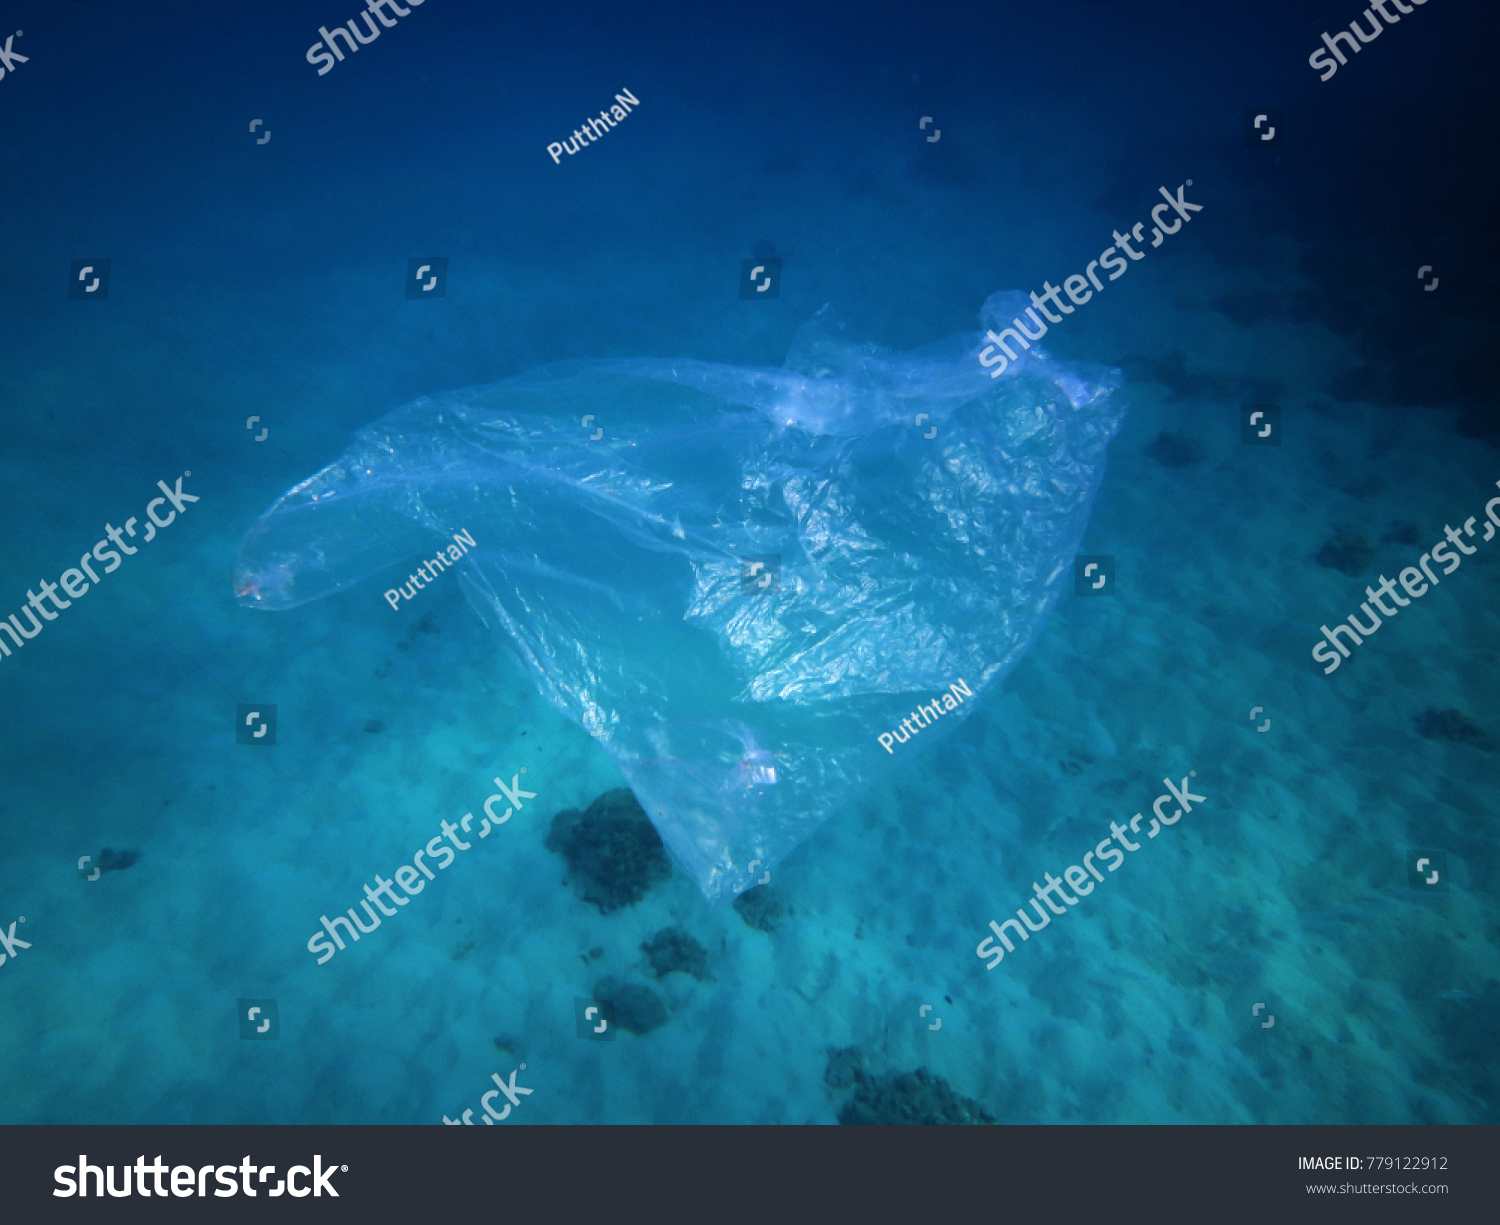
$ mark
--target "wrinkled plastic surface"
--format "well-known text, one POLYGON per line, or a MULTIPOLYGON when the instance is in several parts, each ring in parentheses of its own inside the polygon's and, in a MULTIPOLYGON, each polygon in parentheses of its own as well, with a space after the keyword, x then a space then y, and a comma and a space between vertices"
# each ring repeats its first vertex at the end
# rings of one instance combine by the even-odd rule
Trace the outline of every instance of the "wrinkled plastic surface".
MULTIPOLYGON (((387 589, 402 582, 411 563, 466 529, 479 544, 460 565, 471 601, 486 623, 514 646, 541 692, 607 748, 669 847, 711 898, 740 892, 893 765, 931 748, 948 724, 969 714, 1029 648, 1066 583, 1121 413, 1116 370, 1050 361, 1036 345, 997 380, 977 360, 982 341, 972 333, 899 355, 852 336, 825 308, 800 330, 782 369, 656 359, 563 363, 489 385, 420 398, 362 430, 340 460, 290 490, 255 522, 235 564, 235 590, 244 605, 283 610, 332 593, 383 570, 387 589), (888 754, 877 737, 962 679, 975 696, 888 754), (780 554, 780 587, 742 591, 742 556, 780 554)), ((999 327, 1028 302, 1004 292, 986 302, 982 322, 999 327)))

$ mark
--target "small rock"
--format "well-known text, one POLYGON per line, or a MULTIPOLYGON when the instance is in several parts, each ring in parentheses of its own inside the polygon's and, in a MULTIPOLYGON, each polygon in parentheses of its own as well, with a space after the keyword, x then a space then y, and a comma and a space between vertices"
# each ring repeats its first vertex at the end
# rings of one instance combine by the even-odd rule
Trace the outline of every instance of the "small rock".
POLYGON ((641 1036, 667 1023, 668 1014, 660 998, 649 988, 636 984, 621 984, 614 976, 607 976, 596 983, 592 998, 613 1002, 617 1027, 641 1036))
POLYGON ((732 905, 748 926, 767 933, 775 931, 787 912, 781 893, 769 885, 756 885, 738 896, 732 905))
POLYGON ((631 791, 622 788, 603 793, 583 813, 575 809, 561 810, 553 819, 545 843, 547 849, 562 854, 568 866, 568 877, 582 900, 595 904, 603 915, 640 901, 654 884, 669 879, 672 865, 657 831, 631 791))
POLYGON ((851 1088, 864 1077, 863 1057, 858 1047, 831 1049, 824 1079, 826 1084, 834 1090, 841 1091, 851 1088))
POLYGON ((1494 743, 1484 729, 1465 713, 1457 709, 1438 710, 1430 708, 1416 718, 1415 725, 1418 734, 1428 739, 1444 739, 1455 742, 1468 744, 1486 751, 1493 751, 1494 743))
POLYGON ((98 867, 101 872, 119 871, 127 869, 138 860, 139 854, 138 850, 123 850, 117 852, 105 846, 101 851, 94 866, 98 867))
POLYGON ((674 927, 661 930, 648 942, 641 945, 642 951, 646 953, 656 977, 661 978, 672 972, 684 972, 692 974, 699 982, 705 977, 707 956, 705 947, 683 929, 674 927))
POLYGON ((931 1075, 924 1067, 914 1073, 873 1077, 862 1074, 857 1075, 855 1094, 839 1113, 839 1123, 849 1125, 889 1124, 904 1125, 993 1125, 998 1121, 973 1100, 959 1096, 943 1078, 931 1075))

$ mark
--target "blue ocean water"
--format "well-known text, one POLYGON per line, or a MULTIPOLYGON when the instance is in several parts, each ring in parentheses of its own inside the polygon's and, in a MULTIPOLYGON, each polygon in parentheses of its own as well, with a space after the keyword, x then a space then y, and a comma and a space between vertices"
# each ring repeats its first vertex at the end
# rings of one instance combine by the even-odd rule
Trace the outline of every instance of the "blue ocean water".
MULTIPOLYGON (((527 1085, 503 1123, 829 1123, 908 1095, 919 1067, 1001 1123, 1469 1123, 1498 1121, 1496 572, 1485 517, 1500 475, 1494 384, 1492 14, 1437 1, 1416 7, 1323 80, 1307 59, 1358 13, 1328 2, 1213 11, 1186 2, 756 7, 491 6, 463 0, 381 5, 321 76, 307 51, 359 3, 18 2, 1 15, 0 158, 6 273, 0 292, 0 609, 27 637, 0 635, 0 1122, 439 1123, 481 1113, 493 1076, 527 1085), (601 738, 551 704, 456 562, 392 608, 374 579, 277 613, 242 606, 232 567, 256 518, 398 406, 561 362, 646 359, 774 368, 825 303, 858 334, 899 353, 968 332, 992 292, 1066 283, 1078 294, 1042 343, 1052 360, 1118 369, 1124 413, 1078 555, 1108 561, 1105 596, 1070 570, 1032 648, 999 685, 900 745, 887 775, 850 783, 745 904, 708 896, 679 860, 653 876, 624 852, 600 850, 617 906, 570 881, 553 820, 627 784, 601 738), (308 939, 406 863, 412 887, 375 929, 320 962, 308 939), (993 968, 975 949, 1021 907, 1037 922, 993 968), (780 259, 775 299, 740 296, 745 267, 780 259), (1089 296, 1088 269, 1113 243, 1125 272, 1089 296), (508 788, 517 811, 478 839, 485 802, 508 788), (623 93, 634 102, 591 138, 572 133, 623 93), (583 1008, 614 1005, 613 1041, 594 1041, 583 1008), (442 297, 408 296, 421 266, 441 272, 442 297), (660 977, 648 950, 689 949, 660 977)), ((661 673, 708 705, 727 697, 668 656, 661 673)), ((589 549, 575 523, 535 565, 589 549)))

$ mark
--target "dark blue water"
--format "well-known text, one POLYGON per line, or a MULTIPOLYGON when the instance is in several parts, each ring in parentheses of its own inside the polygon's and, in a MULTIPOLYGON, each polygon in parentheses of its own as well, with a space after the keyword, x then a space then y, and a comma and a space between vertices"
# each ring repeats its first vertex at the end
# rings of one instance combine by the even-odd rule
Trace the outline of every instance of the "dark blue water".
MULTIPOLYGON (((1361 13, 1334 0, 1241 7, 1117 0, 1026 6, 526 6, 426 0, 320 76, 307 50, 360 2, 19 0, 0 13, 0 245, 0 611, 21 633, 0 635, 0 1121, 437 1123, 480 1111, 493 1072, 532 1088, 503 1122, 834 1122, 906 1093, 915 1114, 958 1115, 895 1077, 922 1067, 1000 1122, 1495 1123, 1499 1097, 1497 544, 1483 536, 1500 469, 1496 384, 1494 12, 1441 0, 1414 7, 1323 82, 1307 58, 1361 13), (263 511, 397 406, 571 359, 679 359, 773 368, 825 302, 858 334, 898 352, 969 332, 993 291, 1086 283, 1118 229, 1141 255, 1048 330, 1051 359, 1118 369, 1125 414, 1078 554, 1109 577, 1101 599, 1068 569, 1035 644, 1003 681, 903 744, 890 773, 829 797, 749 901, 710 900, 681 861, 622 846, 586 822, 575 839, 553 821, 627 783, 582 702, 569 718, 462 573, 435 572, 393 608, 374 579, 277 613, 242 606, 232 572, 241 541, 263 511), (405 863, 412 886, 381 924, 320 962, 308 941, 405 863), (975 947, 1018 909, 1046 923, 990 968, 975 947), (576 153, 547 154, 624 93, 636 103, 576 153), (1163 780, 1208 798, 1146 837, 1163 780), (495 778, 535 794, 477 840, 495 778), (781 260, 775 299, 741 298, 744 261, 781 260), (1153 248, 1164 192, 1202 208, 1153 248), (442 272, 441 296, 407 296, 417 260, 442 272), (594 1000, 615 1008, 614 1041, 590 1041, 594 1000), (1062 914, 1027 904, 1052 873, 1062 914)), ((657 670, 687 702, 730 703, 712 669, 674 671, 669 651, 657 670)), ((771 765, 744 741, 724 767, 758 787, 771 765)), ((573 520, 535 568, 591 548, 573 520)), ((663 593, 661 634, 686 623, 663 593)))

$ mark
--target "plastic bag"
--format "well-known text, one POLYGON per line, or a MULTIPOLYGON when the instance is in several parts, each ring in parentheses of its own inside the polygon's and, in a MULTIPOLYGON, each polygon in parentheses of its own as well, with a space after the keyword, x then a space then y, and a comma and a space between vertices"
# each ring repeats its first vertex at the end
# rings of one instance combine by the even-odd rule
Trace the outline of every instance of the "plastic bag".
MULTIPOLYGON (((1034 640, 1067 579, 1120 417, 1117 371, 1052 362, 1035 344, 996 379, 979 359, 984 340, 960 336, 901 355, 862 341, 823 310, 800 330, 782 369, 654 359, 560 363, 495 384, 420 398, 361 431, 343 457, 281 497, 248 531, 235 566, 235 592, 247 607, 288 609, 435 550, 466 530, 477 543, 460 565, 475 611, 516 649, 540 691, 606 747, 671 850, 711 898, 739 892, 902 756, 925 750, 1008 672, 1034 640)), ((997 293, 984 305, 984 323, 999 327, 1025 298, 997 293)))

